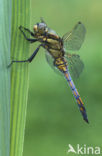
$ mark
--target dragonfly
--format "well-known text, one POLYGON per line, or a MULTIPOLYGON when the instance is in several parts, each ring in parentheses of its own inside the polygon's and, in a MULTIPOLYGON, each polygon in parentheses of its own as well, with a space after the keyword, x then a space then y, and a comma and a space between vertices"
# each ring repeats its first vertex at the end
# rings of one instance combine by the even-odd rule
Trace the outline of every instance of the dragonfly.
POLYGON ((84 41, 86 32, 85 26, 80 22, 77 23, 72 30, 61 37, 53 30, 49 28, 45 21, 41 17, 41 22, 34 24, 33 31, 33 32, 29 30, 29 29, 22 26, 19 27, 19 28, 25 39, 31 43, 39 42, 40 43, 33 53, 28 59, 24 60, 12 60, 8 67, 10 67, 13 63, 28 62, 30 63, 35 57, 41 47, 43 47, 44 48, 46 52, 45 53, 47 62, 55 69, 56 69, 64 76, 68 83, 76 100, 76 102, 78 105, 80 111, 84 120, 88 123, 89 123, 85 107, 80 95, 71 77, 78 78, 84 67, 84 65, 79 55, 69 53, 69 51, 78 51, 81 47, 84 41), (32 37, 30 38, 28 38, 25 32, 29 33, 32 37))

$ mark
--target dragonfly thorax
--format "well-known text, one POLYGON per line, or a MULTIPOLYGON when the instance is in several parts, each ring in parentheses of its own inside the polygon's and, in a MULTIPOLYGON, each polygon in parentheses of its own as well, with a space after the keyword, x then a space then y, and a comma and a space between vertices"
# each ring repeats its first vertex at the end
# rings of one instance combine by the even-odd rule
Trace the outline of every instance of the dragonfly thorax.
POLYGON ((57 35, 55 31, 47 27, 48 26, 44 23, 39 23, 35 25, 34 24, 34 29, 35 35, 34 33, 35 39, 36 37, 39 41, 40 42, 44 45, 43 46, 52 56, 54 58, 60 57, 64 55, 63 47, 63 43, 61 38, 57 35))

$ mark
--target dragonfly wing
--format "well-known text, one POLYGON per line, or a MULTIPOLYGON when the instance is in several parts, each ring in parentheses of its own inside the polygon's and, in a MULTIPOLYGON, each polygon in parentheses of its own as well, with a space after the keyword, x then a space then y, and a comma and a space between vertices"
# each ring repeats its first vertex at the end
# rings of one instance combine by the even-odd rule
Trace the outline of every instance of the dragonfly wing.
POLYGON ((76 54, 71 54, 67 53, 65 56, 68 62, 68 68, 70 72, 72 77, 74 78, 78 78, 83 70, 84 66, 84 65, 81 59, 80 60, 80 56, 76 54))
POLYGON ((54 65, 54 58, 50 55, 48 51, 46 49, 45 56, 45 57, 47 61, 50 66, 57 74, 61 75, 61 73, 54 65))
POLYGON ((46 24, 47 26, 46 22, 45 22, 43 17, 40 17, 41 22, 46 24))
POLYGON ((80 22, 78 22, 72 30, 71 32, 67 33, 62 37, 64 44, 64 46, 66 49, 75 51, 79 50, 84 40, 86 31, 85 26, 80 22))
POLYGON ((45 52, 45 57, 48 63, 51 67, 52 68, 54 68, 54 63, 53 65, 54 60, 52 56, 50 55, 48 51, 45 52))

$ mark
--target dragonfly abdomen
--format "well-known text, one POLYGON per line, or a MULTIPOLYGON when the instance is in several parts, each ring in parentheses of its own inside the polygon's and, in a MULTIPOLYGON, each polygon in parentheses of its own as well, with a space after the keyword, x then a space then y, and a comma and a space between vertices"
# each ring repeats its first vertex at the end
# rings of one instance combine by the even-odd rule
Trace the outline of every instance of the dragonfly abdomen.
POLYGON ((69 72, 65 72, 67 73, 64 73, 65 77, 68 82, 69 85, 76 100, 79 107, 79 108, 84 120, 88 123, 88 122, 85 106, 84 108, 84 104, 80 96, 80 95, 77 90, 74 84, 74 82, 73 82, 69 72))
MULTIPOLYGON (((64 57, 57 57, 54 62, 54 64, 60 72, 65 73, 67 72, 67 63, 64 57)), ((63 53, 62 52, 62 54, 63 54, 63 53)))

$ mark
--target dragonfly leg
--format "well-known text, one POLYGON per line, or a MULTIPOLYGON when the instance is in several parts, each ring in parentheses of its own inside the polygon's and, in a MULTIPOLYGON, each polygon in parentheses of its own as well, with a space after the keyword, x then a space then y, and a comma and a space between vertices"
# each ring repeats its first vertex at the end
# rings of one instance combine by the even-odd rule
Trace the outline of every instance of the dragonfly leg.
POLYGON ((33 53, 27 60, 19 60, 21 61, 17 60, 12 60, 10 64, 7 66, 8 68, 14 63, 19 63, 26 62, 30 62, 28 63, 32 62, 32 61, 36 55, 39 50, 42 45, 43 47, 43 44, 40 44, 33 53))
POLYGON ((28 31, 31 35, 32 36, 34 37, 34 33, 32 32, 28 29, 21 26, 19 28, 20 30, 23 34, 26 40, 30 42, 31 43, 33 43, 39 40, 35 39, 32 39, 27 37, 24 32, 22 28, 24 28, 24 30, 28 31))
POLYGON ((40 44, 33 53, 28 59, 28 62, 32 62, 32 61, 36 55, 39 50, 42 45, 43 47, 43 44, 40 44))

